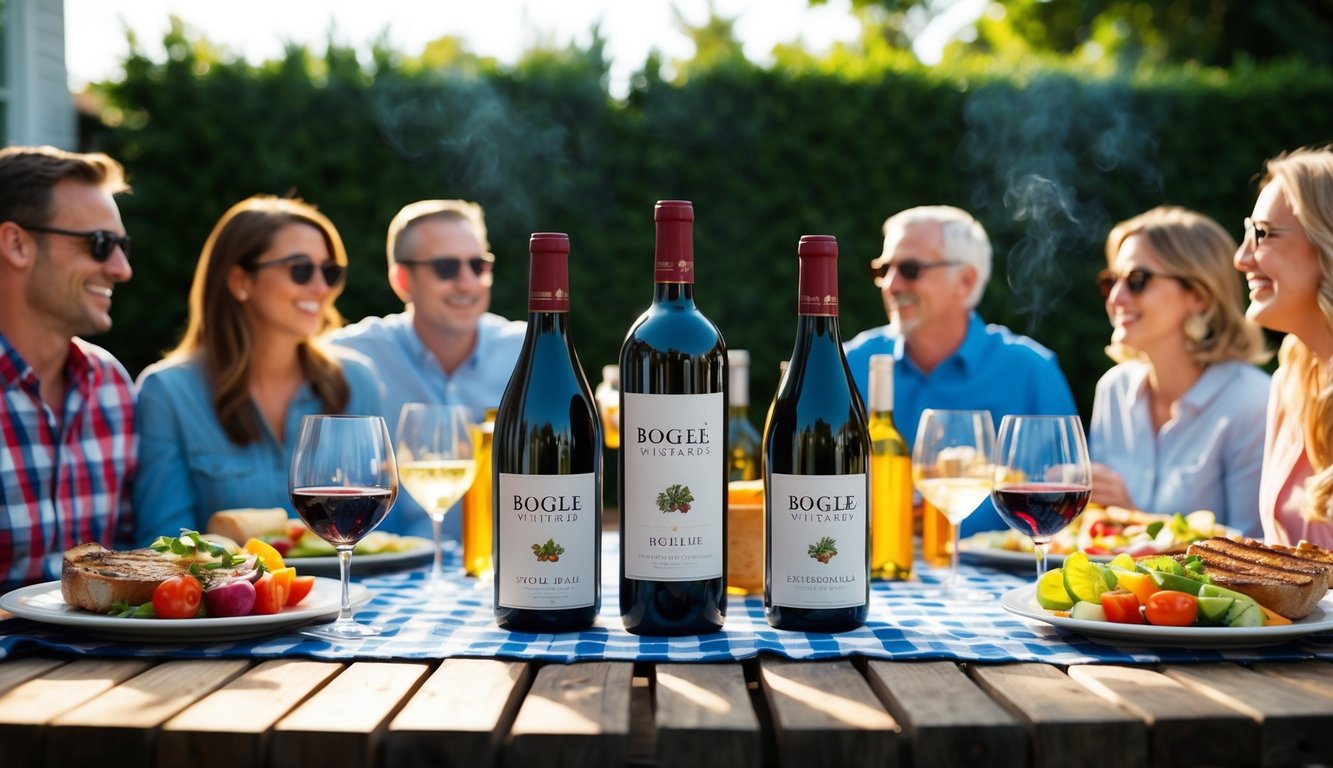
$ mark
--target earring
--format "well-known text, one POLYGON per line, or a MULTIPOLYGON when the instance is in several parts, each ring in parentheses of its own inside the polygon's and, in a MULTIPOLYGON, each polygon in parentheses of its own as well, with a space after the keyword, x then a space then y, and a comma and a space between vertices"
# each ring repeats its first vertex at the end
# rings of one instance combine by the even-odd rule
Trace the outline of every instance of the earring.
POLYGON ((236 296, 237 301, 243 303, 248 300, 248 292, 244 291, 239 291, 236 296))
POLYGON ((1183 326, 1183 330, 1186 336, 1189 341, 1196 344, 1204 340, 1209 334, 1209 329, 1207 321, 1203 313, 1196 313, 1188 316, 1185 320, 1183 326))

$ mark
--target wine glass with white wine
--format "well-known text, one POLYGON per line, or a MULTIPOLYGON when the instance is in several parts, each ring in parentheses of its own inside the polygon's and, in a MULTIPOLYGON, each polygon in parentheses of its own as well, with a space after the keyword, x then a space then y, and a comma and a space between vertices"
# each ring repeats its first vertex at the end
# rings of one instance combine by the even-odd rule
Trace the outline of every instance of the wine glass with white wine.
POLYGON ((918 426, 912 456, 913 477, 916 488, 929 503, 943 513, 950 523, 952 547, 950 574, 944 585, 945 594, 955 597, 974 597, 959 591, 959 525, 990 496, 992 480, 992 461, 995 439, 994 425, 989 412, 984 410, 947 410, 925 409, 918 426))
POLYGON ((430 514, 434 541, 434 559, 428 582, 430 588, 439 589, 445 584, 442 562, 442 526, 445 515, 458 503, 475 479, 476 465, 472 435, 473 427, 470 410, 464 406, 417 403, 407 403, 402 407, 397 430, 399 484, 430 514))

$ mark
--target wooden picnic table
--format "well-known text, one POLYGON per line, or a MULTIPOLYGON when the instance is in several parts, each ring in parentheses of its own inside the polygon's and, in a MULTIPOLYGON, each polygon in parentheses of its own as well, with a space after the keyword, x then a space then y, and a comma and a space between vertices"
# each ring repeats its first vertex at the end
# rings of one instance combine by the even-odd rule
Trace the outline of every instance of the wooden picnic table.
POLYGON ((1296 765, 1333 763, 1333 662, 1315 661, 1134 666, 867 660, 797 661, 772 657, 712 664, 610 662, 550 663, 472 658, 419 662, 215 659, 163 660, 26 656, 0 662, 0 766, 177 766, 238 768, 244 766, 666 766, 746 768, 762 766, 1037 766, 1296 765))

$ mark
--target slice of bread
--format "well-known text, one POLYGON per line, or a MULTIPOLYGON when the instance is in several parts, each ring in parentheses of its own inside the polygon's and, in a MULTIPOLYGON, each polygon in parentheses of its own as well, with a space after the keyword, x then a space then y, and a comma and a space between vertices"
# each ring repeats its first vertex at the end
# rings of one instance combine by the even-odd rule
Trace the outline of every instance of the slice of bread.
POLYGON ((1267 608, 1287 618, 1295 620, 1310 614, 1328 591, 1333 572, 1329 565, 1272 548, 1255 541, 1239 542, 1220 537, 1215 537, 1190 544, 1188 554, 1200 556, 1205 572, 1215 584, 1248 595, 1267 608))
POLYGON ((207 533, 225 536, 239 544, 244 544, 249 538, 258 538, 277 533, 284 533, 287 529, 288 516, 285 510, 280 508, 268 508, 266 509, 237 509, 220 511, 212 515, 208 523, 207 533))
POLYGON ((88 542, 69 549, 64 553, 61 579, 61 593, 67 604, 98 613, 107 613, 115 603, 125 601, 133 605, 150 602, 157 585, 166 579, 187 572, 192 560, 147 549, 124 551, 107 550, 95 542, 88 542))

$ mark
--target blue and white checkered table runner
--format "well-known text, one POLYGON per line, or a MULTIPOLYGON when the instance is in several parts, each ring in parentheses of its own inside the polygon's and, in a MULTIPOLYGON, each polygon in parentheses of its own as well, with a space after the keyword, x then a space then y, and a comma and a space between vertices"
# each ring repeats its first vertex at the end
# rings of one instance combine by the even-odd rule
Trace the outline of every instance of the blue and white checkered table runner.
MULTIPOLYGON (((493 621, 491 581, 452 576, 447 594, 433 598, 424 588, 425 569, 364 578, 373 598, 356 613, 357 620, 383 627, 379 636, 335 645, 290 632, 251 640, 223 643, 142 644, 94 639, 20 619, 0 620, 0 657, 42 650, 107 657, 205 658, 212 657, 267 658, 297 656, 331 659, 435 659, 449 657, 496 657, 567 662, 592 660, 677 661, 709 662, 746 659, 765 654, 795 659, 823 659, 856 656, 887 659, 941 659, 996 662, 1016 661, 1064 664, 1333 659, 1333 631, 1269 647, 1214 650, 1156 647, 1113 647, 1005 612, 998 601, 1005 592, 1032 582, 1030 572, 1015 573, 963 563, 962 575, 968 588, 987 593, 988 600, 956 601, 927 595, 947 574, 947 569, 923 569, 918 580, 907 583, 874 582, 868 622, 857 630, 836 634, 815 634, 774 630, 765 622, 761 597, 730 597, 724 630, 713 634, 678 637, 640 637, 624 631, 619 615, 616 537, 608 534, 604 544, 602 609, 596 626, 585 631, 556 634, 529 634, 500 630, 493 621)), ((446 566, 456 573, 460 567, 456 558, 446 566)))

